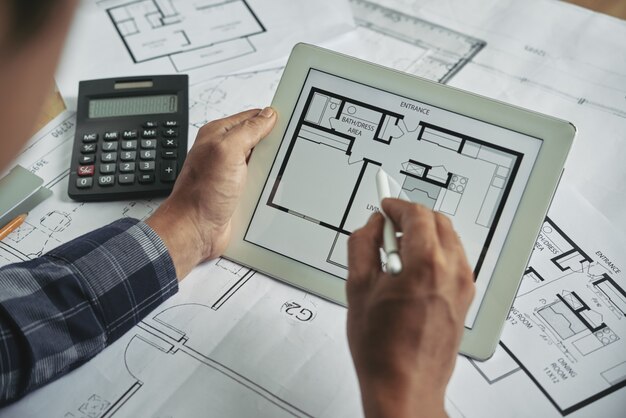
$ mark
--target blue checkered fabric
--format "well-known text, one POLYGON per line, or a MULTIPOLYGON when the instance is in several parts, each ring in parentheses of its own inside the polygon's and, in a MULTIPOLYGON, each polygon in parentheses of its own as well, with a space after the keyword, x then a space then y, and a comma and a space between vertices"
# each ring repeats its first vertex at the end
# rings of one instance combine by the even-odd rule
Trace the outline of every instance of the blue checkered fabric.
POLYGON ((23 263, 9 265, 0 269, 0 406, 15 400, 36 388, 64 374, 85 362, 121 336, 152 310, 176 292, 178 288, 174 266, 163 242, 148 225, 133 219, 123 219, 85 235, 55 249, 43 256, 23 263))

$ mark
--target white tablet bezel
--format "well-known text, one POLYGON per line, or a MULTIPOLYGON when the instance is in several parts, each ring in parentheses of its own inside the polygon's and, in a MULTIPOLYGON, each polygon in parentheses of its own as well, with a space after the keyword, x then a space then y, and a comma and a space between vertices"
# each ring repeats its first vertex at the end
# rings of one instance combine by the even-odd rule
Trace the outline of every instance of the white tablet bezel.
POLYGON ((242 264, 338 303, 346 306, 345 280, 246 241, 245 235, 263 190, 310 69, 315 69, 422 102, 543 140, 540 151, 518 207, 472 329, 466 327, 460 352, 476 359, 487 359, 494 353, 503 326, 524 272, 538 233, 550 204, 577 130, 571 123, 493 100, 307 44, 298 44, 294 48, 277 90, 272 105, 279 115, 277 123, 272 133, 257 146, 250 161, 247 185, 233 219, 232 241, 224 256, 242 264))

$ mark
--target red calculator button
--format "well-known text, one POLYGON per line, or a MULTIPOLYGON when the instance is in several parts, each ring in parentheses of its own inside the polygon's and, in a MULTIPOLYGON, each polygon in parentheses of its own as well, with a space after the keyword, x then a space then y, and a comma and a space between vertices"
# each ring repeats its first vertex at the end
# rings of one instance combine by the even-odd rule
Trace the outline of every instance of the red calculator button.
POLYGON ((94 175, 95 170, 95 166, 93 165, 87 165, 83 166, 79 166, 78 169, 78 175, 82 177, 90 177, 94 175))

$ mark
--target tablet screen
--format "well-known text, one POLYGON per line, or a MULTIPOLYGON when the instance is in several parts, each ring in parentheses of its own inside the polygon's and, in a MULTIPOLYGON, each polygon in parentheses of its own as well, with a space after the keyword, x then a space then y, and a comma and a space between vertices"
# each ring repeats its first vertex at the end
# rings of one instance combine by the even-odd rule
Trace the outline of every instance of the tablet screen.
POLYGON ((406 96, 419 97, 419 91, 398 95, 314 69, 310 69, 258 203, 245 235, 246 241, 344 279, 347 275, 347 240, 351 233, 365 224, 372 213, 379 210, 375 178, 376 172, 382 167, 400 186, 403 197, 449 216, 463 244, 476 278, 476 296, 466 320, 466 327, 472 327, 488 286, 511 224, 542 144, 542 140, 418 101, 406 96))

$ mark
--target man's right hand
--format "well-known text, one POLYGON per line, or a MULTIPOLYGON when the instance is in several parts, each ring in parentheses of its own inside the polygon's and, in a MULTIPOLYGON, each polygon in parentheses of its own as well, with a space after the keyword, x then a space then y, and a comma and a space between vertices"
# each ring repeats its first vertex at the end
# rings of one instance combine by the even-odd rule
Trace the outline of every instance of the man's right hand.
POLYGON ((380 251, 384 218, 379 212, 371 218, 366 226, 352 234, 349 240, 349 271, 347 285, 348 307, 348 338, 361 389, 364 410, 368 417, 389 416, 433 417, 445 416, 444 403, 445 390, 453 370, 463 331, 465 317, 474 295, 473 272, 467 261, 462 245, 448 218, 418 205, 395 199, 387 199, 382 202, 383 210, 403 235, 400 242, 400 254, 403 264, 402 272, 394 277, 381 269, 380 251))

